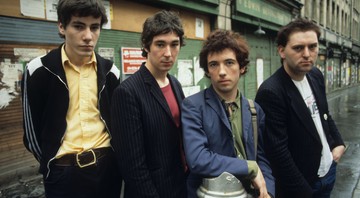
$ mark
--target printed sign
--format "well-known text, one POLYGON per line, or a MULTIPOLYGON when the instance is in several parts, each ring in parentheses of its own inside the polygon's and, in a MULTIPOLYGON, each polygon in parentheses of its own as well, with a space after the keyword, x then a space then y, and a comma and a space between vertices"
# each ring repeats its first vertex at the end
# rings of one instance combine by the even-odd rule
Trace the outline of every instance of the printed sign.
POLYGON ((127 47, 123 47, 121 48, 122 66, 122 73, 125 74, 132 74, 136 72, 140 67, 142 63, 146 61, 146 58, 141 56, 142 52, 141 48, 133 48, 127 47))

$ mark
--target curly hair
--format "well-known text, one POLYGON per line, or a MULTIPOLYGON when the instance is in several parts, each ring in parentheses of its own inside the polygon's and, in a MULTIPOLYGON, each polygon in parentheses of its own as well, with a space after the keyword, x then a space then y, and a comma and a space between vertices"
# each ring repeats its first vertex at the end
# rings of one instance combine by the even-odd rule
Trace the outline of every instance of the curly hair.
POLYGON ((214 53, 220 52, 226 49, 231 49, 236 55, 237 62, 239 63, 240 68, 244 68, 244 75, 247 71, 247 67, 249 62, 248 58, 249 54, 249 48, 247 43, 245 39, 239 33, 228 30, 222 30, 218 29, 210 33, 204 43, 199 56, 200 62, 200 67, 204 70, 206 75, 209 72, 208 67, 208 61, 207 59, 209 54, 214 53))

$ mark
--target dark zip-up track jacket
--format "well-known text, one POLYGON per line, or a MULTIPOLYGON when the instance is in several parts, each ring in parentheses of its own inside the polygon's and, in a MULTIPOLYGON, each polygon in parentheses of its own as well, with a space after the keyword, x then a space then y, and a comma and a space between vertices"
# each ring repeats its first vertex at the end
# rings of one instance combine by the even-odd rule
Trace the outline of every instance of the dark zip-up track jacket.
MULTIPOLYGON (((22 82, 23 115, 24 117, 23 125, 24 129, 24 143, 26 148, 33 154, 40 164, 40 173, 48 176, 50 169, 50 163, 55 157, 62 143, 67 126, 66 117, 69 105, 69 91, 61 57, 61 46, 57 49, 53 50, 43 57, 38 57, 28 63, 22 82)), ((96 54, 97 66, 98 102, 98 106, 100 113, 101 119, 104 123, 108 132, 110 131, 110 111, 111 99, 113 91, 120 82, 120 71, 111 61, 103 58, 96 54)))

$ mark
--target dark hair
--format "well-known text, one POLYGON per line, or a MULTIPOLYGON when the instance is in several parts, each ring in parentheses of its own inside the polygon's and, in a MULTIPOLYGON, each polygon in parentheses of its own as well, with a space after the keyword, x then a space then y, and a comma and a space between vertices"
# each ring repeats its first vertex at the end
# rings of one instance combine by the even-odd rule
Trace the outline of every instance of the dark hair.
POLYGON ((317 34, 317 38, 319 39, 321 34, 320 29, 315 23, 309 20, 302 18, 297 18, 281 28, 278 33, 277 36, 277 45, 278 47, 281 46, 285 47, 286 46, 290 35, 295 32, 300 32, 313 31, 317 34))
POLYGON ((239 33, 228 30, 222 30, 218 29, 210 33, 204 43, 200 53, 200 67, 204 69, 206 76, 208 77, 207 72, 208 74, 208 61, 207 59, 209 54, 216 52, 220 52, 226 49, 231 49, 235 53, 237 62, 239 63, 240 68, 244 68, 244 75, 247 71, 247 66, 249 62, 248 58, 249 54, 249 49, 247 43, 243 37, 239 33))
MULTIPOLYGON (((102 25, 107 23, 108 21, 106 14, 105 8, 101 0, 59 0, 57 7, 58 22, 60 22, 63 26, 65 30, 73 15, 74 16, 81 17, 94 16, 92 17, 97 18, 101 17, 101 27, 103 26, 102 25)), ((60 38, 64 38, 64 35, 63 35, 59 33, 60 38)))
POLYGON ((147 53, 144 49, 150 50, 150 46, 152 42, 154 37, 161 34, 165 34, 170 32, 174 32, 175 33, 179 36, 180 40, 180 46, 184 46, 185 45, 184 36, 184 31, 179 16, 175 13, 171 11, 167 11, 163 10, 158 12, 152 16, 146 19, 146 20, 143 25, 143 30, 141 35, 142 51, 142 55, 143 57, 147 57, 147 53))

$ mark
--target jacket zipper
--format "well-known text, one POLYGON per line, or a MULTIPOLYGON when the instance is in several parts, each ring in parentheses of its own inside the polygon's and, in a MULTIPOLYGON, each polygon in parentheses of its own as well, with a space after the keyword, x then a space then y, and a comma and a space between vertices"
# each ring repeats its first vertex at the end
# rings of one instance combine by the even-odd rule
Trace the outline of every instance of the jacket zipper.
MULTIPOLYGON (((100 118, 104 124, 106 128, 108 135, 109 133, 110 139, 111 141, 112 137, 109 129, 106 122, 103 118, 101 114, 100 105, 101 95, 105 87, 105 83, 106 84, 105 82, 102 86, 102 88, 99 92, 98 101, 98 106, 100 114, 100 118)), ((105 77, 105 81, 106 83, 106 78, 110 72, 110 70, 106 73, 105 77)), ((110 146, 112 149, 113 150, 114 150, 111 144, 110 145, 110 146)))
MULTIPOLYGON (((68 91, 69 93, 69 89, 65 82, 62 80, 60 76, 56 74, 46 67, 44 66, 45 69, 49 71, 49 72, 55 76, 63 83, 65 87, 68 91)), ((56 155, 50 159, 47 164, 47 167, 48 171, 45 179, 47 179, 49 175, 51 170, 50 169, 50 165, 51 161, 53 161, 55 159, 56 155)), ((65 133, 64 131, 62 138, 61 137, 61 142, 63 142, 65 134, 65 133)), ((65 130, 66 132, 66 129, 65 130)), ((59 149, 58 150, 59 152, 59 149)))

